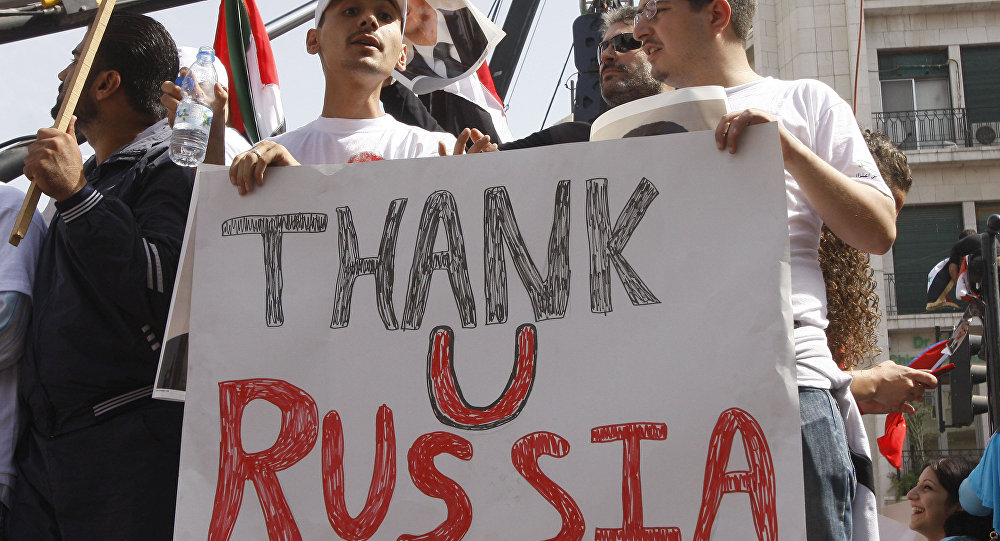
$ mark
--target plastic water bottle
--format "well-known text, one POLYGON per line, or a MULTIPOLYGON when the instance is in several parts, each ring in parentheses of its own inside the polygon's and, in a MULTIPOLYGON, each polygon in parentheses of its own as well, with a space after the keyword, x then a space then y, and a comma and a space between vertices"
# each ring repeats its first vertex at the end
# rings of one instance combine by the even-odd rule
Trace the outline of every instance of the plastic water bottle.
POLYGON ((206 96, 214 96, 217 75, 214 65, 215 55, 212 47, 200 47, 196 62, 189 69, 189 73, 180 83, 183 99, 178 105, 173 127, 170 148, 170 159, 179 165, 187 167, 196 167, 204 161, 206 153, 213 113, 206 100, 206 96))

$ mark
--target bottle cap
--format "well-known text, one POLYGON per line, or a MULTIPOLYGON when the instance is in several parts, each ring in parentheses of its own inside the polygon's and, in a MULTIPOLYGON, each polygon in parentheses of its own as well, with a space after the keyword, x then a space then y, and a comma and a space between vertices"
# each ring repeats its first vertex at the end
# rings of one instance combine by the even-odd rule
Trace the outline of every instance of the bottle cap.
POLYGON ((215 58, 215 53, 213 48, 208 46, 204 46, 200 48, 197 56, 197 60, 203 62, 210 64, 214 62, 215 58))

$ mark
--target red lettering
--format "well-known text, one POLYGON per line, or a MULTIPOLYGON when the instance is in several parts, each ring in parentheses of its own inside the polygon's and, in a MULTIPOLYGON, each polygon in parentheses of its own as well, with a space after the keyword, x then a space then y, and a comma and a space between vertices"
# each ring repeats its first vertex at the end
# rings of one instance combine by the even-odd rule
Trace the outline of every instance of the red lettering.
POLYGON ((514 367, 503 394, 492 405, 485 407, 474 407, 467 402, 460 389, 452 362, 454 346, 454 333, 448 326, 436 327, 431 334, 430 353, 428 357, 428 372, 430 399, 434 413, 442 423, 458 428, 474 430, 483 430, 496 427, 512 421, 525 406, 534 381, 537 348, 535 327, 529 323, 519 327, 516 334, 514 367))
POLYGON ((559 513, 562 520, 562 527, 556 536, 545 541, 582 541, 585 531, 585 520, 579 507, 570 495, 542 472, 538 464, 539 457, 545 455, 562 458, 568 455, 570 448, 569 442, 556 434, 545 432, 535 432, 518 439, 511 448, 512 463, 525 480, 541 494, 559 513))
POLYGON ((350 516, 346 506, 343 467, 344 443, 342 423, 339 414, 332 410, 325 416, 323 424, 322 467, 324 499, 330 524, 341 538, 351 541, 364 541, 371 538, 383 522, 393 495, 396 477, 396 447, 392 410, 383 404, 378 410, 376 422, 376 450, 372 478, 365 506, 356 518, 350 516))
POLYGON ((467 494, 456 482, 440 473, 434 465, 434 457, 446 453, 465 461, 471 460, 473 453, 473 448, 470 442, 459 436, 444 432, 435 432, 421 435, 414 443, 408 453, 409 470, 413 483, 420 491, 429 496, 444 500, 447 506, 447 518, 432 531, 422 535, 401 535, 397 541, 460 541, 470 528, 472 519, 472 506, 467 494))
POLYGON ((752 514, 759 541, 777 540, 777 527, 775 479, 772 459, 766 439, 760 426, 750 414, 740 409, 732 408, 721 413, 712 433, 706 465, 702 504, 694 537, 694 541, 709 541, 722 496, 729 493, 742 492, 749 494, 752 514), (741 433, 749 471, 726 471, 736 431, 741 433))
POLYGON ((306 456, 314 446, 317 438, 318 412, 315 402, 305 391, 284 381, 269 379, 250 379, 246 380, 220 382, 221 436, 219 470, 216 495, 208 537, 210 541, 230 539, 242 500, 246 480, 251 480, 257 492, 270 539, 297 540, 301 537, 275 474, 290 467, 306 456), (247 404, 258 399, 267 401, 280 408, 282 415, 281 426, 274 445, 260 452, 248 453, 243 448, 241 437, 242 416, 247 404))
POLYGON ((667 436, 667 425, 662 423, 629 423, 592 428, 592 443, 605 443, 619 440, 623 442, 623 480, 622 489, 623 511, 623 527, 613 529, 597 528, 595 532, 595 541, 681 541, 680 529, 672 527, 666 528, 662 527, 646 528, 643 524, 643 510, 641 488, 640 457, 640 440, 665 440, 667 436))

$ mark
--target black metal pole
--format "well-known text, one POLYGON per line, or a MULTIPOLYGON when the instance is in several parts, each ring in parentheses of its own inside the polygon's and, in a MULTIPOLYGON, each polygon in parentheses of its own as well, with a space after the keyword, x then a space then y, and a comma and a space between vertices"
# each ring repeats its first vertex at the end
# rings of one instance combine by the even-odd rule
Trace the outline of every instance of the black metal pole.
POLYGON ((317 3, 317 0, 312 0, 299 7, 273 20, 266 23, 266 31, 270 39, 272 40, 297 27, 313 19, 317 3))
POLYGON ((495 87, 502 100, 506 101, 515 70, 524 49, 540 0, 513 0, 508 10, 503 26, 506 36, 497 46, 490 61, 490 67, 494 81, 495 87))
POLYGON ((987 231, 982 234, 982 253, 984 266, 983 287, 983 294, 985 305, 985 312, 983 316, 983 352, 987 363, 988 375, 989 414, 992 431, 996 432, 1000 426, 1000 285, 998 283, 997 248, 997 238, 1000 233, 1000 215, 990 215, 987 221, 987 231))

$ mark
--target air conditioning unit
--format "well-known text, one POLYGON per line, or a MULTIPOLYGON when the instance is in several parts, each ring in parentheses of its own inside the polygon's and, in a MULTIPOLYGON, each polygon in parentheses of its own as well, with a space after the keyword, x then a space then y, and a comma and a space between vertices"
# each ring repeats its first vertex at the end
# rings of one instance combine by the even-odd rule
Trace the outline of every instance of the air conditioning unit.
POLYGON ((997 131, 1000 130, 1000 121, 996 121, 990 122, 971 123, 970 128, 972 135, 977 142, 982 145, 990 145, 997 144, 997 131))

